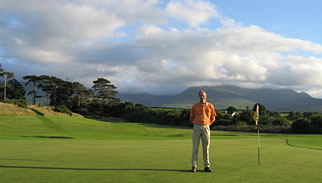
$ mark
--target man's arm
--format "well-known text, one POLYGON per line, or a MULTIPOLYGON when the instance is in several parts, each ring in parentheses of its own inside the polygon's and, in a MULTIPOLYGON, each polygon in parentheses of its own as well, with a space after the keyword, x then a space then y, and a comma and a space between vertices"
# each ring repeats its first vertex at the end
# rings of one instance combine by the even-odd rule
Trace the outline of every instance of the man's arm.
POLYGON ((194 111, 194 107, 193 105, 190 111, 190 118, 191 122, 193 122, 195 114, 194 111))
POLYGON ((214 123, 215 119, 215 115, 213 118, 210 118, 211 122, 211 124, 210 125, 214 123))
POLYGON ((212 119, 211 117, 211 122, 212 124, 215 120, 215 115, 212 119))
POLYGON ((212 114, 210 120, 211 120, 211 124, 214 123, 216 116, 217 115, 213 106, 212 104, 212 114))
POLYGON ((190 117, 190 121, 193 122, 194 118, 195 117, 190 117))

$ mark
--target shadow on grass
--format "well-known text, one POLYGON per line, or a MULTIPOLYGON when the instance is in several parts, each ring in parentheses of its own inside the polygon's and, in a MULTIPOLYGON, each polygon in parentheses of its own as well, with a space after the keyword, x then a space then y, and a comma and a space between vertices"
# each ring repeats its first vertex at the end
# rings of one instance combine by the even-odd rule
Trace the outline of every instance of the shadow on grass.
POLYGON ((47 126, 50 128, 60 132, 67 132, 63 127, 55 123, 51 120, 45 117, 44 114, 39 111, 35 109, 31 109, 36 115, 37 118, 41 121, 47 126))
POLYGON ((0 165, 0 168, 5 168, 22 169, 33 169, 50 170, 73 170, 90 171, 153 171, 170 172, 190 172, 189 170, 185 170, 167 169, 150 169, 132 168, 117 169, 109 168, 73 168, 55 167, 39 167, 21 166, 10 166, 0 165))
POLYGON ((41 116, 44 116, 44 114, 39 111, 35 109, 31 108, 32 111, 37 114, 41 116))
POLYGON ((44 138, 59 139, 74 139, 74 137, 64 136, 20 136, 23 137, 38 138, 44 138))
POLYGON ((11 161, 42 161, 44 160, 40 160, 28 159, 20 159, 6 158, 0 158, 0 160, 11 161))
POLYGON ((288 141, 288 139, 285 139, 286 145, 290 146, 291 147, 301 148, 305 149, 316 150, 322 150, 321 148, 307 147, 298 146, 290 144, 288 141))

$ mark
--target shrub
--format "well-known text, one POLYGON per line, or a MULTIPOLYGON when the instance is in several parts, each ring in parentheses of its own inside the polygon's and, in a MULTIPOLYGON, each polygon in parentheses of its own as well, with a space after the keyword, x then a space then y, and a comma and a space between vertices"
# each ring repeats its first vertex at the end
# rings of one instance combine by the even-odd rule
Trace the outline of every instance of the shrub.
POLYGON ((322 128, 322 116, 321 116, 315 115, 317 116, 313 116, 311 119, 312 126, 313 125, 317 127, 322 128))
POLYGON ((23 108, 27 108, 28 104, 27 100, 23 99, 7 99, 3 101, 6 103, 15 104, 16 105, 23 108))
POLYGON ((232 124, 232 120, 228 119, 225 119, 221 118, 223 119, 219 119, 214 122, 216 124, 214 125, 228 126, 232 125, 233 123, 232 124))
POLYGON ((291 126, 291 128, 294 132, 299 133, 304 133, 308 132, 309 128, 310 128, 310 124, 307 120, 303 119, 299 119, 299 120, 294 121, 291 126))
POLYGON ((279 117, 277 118, 275 118, 272 123, 274 125, 285 126, 289 126, 290 124, 290 123, 287 119, 279 117))
POLYGON ((237 111, 237 108, 231 106, 226 109, 226 110, 228 114, 232 114, 237 111))
POLYGON ((242 121, 237 121, 235 125, 236 126, 247 126, 247 123, 242 121))
POLYGON ((54 109, 54 111, 68 114, 71 116, 72 116, 72 112, 64 105, 59 105, 60 106, 56 106, 54 109))
POLYGON ((253 115, 254 115, 253 111, 249 110, 245 110, 243 111, 238 115, 238 119, 239 121, 243 121, 245 122, 249 125, 251 125, 255 124, 253 119, 253 115))
POLYGON ((87 109, 85 108, 80 108, 77 112, 82 115, 84 116, 89 115, 89 113, 87 109))
POLYGON ((264 117, 260 117, 259 122, 259 124, 264 125, 272 125, 273 123, 273 122, 277 119, 271 116, 262 116, 264 117))

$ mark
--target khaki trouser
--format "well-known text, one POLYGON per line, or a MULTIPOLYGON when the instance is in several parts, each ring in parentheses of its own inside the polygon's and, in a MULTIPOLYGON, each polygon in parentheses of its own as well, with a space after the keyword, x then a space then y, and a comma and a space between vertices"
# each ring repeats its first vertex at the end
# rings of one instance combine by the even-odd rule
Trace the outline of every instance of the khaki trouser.
POLYGON ((193 131, 193 142, 192 161, 192 166, 193 166, 197 167, 198 163, 198 153, 200 141, 200 137, 202 139, 203 155, 204 167, 210 167, 209 155, 210 139, 210 129, 209 125, 204 125, 194 124, 193 131))

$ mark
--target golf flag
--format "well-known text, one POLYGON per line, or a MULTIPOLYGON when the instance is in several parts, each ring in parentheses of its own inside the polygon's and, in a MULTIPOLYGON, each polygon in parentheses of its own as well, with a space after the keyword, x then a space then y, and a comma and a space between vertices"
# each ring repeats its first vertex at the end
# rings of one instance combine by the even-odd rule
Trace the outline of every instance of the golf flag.
POLYGON ((256 107, 256 111, 254 115, 254 120, 256 124, 257 125, 258 125, 259 111, 259 106, 257 103, 256 107))
POLYGON ((254 120, 256 124, 258 133, 258 165, 260 165, 260 145, 259 130, 258 122, 259 118, 259 106, 257 103, 256 107, 256 111, 254 115, 254 120))

